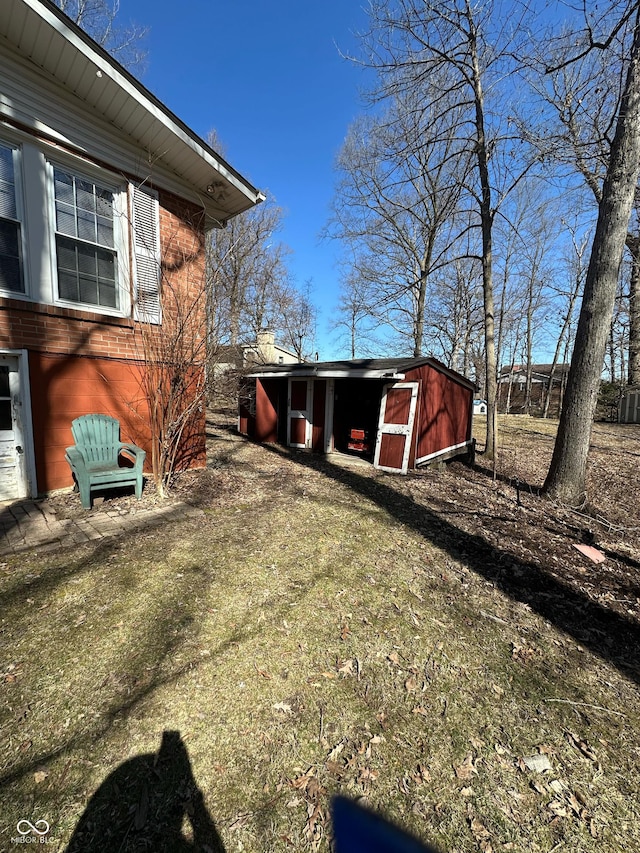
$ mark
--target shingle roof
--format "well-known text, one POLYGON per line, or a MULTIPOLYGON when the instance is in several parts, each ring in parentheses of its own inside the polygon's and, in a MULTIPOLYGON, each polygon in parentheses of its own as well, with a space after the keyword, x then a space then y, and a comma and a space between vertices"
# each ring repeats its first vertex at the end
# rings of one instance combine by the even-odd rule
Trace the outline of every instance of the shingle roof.
POLYGON ((328 378, 332 377, 384 379, 398 378, 407 372, 425 365, 428 365, 475 389, 474 383, 459 373, 450 369, 433 357, 420 357, 380 358, 343 360, 319 362, 305 362, 293 364, 269 365, 261 366, 250 373, 251 377, 273 376, 290 377, 307 377, 328 378))

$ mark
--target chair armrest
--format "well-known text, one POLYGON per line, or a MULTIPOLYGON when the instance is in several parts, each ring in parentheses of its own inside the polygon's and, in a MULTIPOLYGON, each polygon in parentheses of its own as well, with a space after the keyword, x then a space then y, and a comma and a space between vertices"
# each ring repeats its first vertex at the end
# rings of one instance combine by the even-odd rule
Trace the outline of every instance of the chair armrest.
POLYGON ((72 469, 82 469, 86 467, 85 459, 80 449, 76 446, 73 446, 66 448, 65 457, 72 469))
POLYGON ((142 468, 142 466, 146 457, 146 451, 136 445, 128 443, 120 443, 119 448, 119 453, 123 452, 132 456, 135 463, 136 468, 142 468))

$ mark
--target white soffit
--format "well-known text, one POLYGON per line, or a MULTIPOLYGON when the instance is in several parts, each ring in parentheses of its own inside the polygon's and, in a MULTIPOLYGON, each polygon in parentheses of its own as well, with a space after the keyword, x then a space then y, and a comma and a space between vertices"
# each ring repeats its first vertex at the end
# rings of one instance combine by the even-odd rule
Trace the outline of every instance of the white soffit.
POLYGON ((223 211, 227 218, 248 209, 263 200, 264 196, 231 167, 138 81, 76 26, 68 20, 50 0, 1 0, 0 33, 19 53, 28 59, 54 80, 142 147, 151 159, 159 160, 183 181, 200 193, 205 209, 223 211))

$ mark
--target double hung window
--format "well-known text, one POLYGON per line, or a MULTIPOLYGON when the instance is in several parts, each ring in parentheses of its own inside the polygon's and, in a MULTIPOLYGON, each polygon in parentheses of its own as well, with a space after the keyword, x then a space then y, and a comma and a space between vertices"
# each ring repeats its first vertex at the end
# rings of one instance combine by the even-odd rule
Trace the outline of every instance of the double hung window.
POLYGON ((27 139, 20 143, 0 139, 0 294, 6 296, 18 295, 45 304, 72 306, 94 313, 121 316, 152 323, 161 323, 160 283, 161 279, 160 226, 158 195, 152 188, 125 182, 116 175, 87 164, 86 170, 78 171, 71 160, 50 161, 47 152, 27 139))
POLYGON ((22 271, 21 246, 21 227, 18 211, 16 188, 16 150, 0 143, 0 289, 18 292, 24 292, 24 285, 22 271))
POLYGON ((114 207, 114 194, 112 190, 56 166, 53 171, 55 206, 55 230, 58 297, 62 300, 110 309, 119 309, 118 264, 115 236, 114 207))

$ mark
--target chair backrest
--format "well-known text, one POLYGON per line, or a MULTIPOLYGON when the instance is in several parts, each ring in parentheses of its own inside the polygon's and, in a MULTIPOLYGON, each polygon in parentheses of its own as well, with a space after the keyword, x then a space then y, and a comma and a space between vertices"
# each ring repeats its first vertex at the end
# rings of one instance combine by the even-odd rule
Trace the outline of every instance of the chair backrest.
POLYGON ((107 415, 99 414, 91 414, 77 417, 71 424, 72 433, 76 446, 82 447, 84 457, 87 462, 96 462, 117 465, 118 459, 118 450, 120 442, 120 426, 118 420, 107 415))

